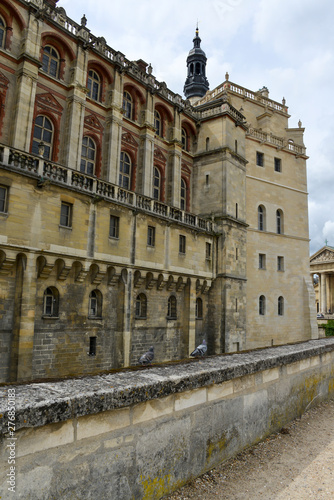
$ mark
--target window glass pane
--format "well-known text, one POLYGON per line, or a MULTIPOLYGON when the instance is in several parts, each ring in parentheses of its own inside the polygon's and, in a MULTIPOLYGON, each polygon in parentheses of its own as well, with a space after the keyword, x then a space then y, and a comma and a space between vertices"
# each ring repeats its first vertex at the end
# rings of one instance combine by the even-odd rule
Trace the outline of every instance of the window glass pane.
POLYGON ((50 65, 50 75, 56 77, 57 75, 57 69, 58 65, 57 61, 53 60, 51 60, 50 65))
POLYGON ((62 203, 61 206, 61 210, 60 225, 70 227, 71 223, 71 205, 64 203, 62 203))
POLYGON ((43 141, 50 143, 52 138, 52 132, 48 130, 45 130, 44 128, 43 135, 43 141))
POLYGON ((34 138, 37 139, 41 139, 42 135, 42 129, 38 126, 36 125, 34 129, 34 138))
POLYGON ((48 68, 49 61, 49 57, 45 54, 43 54, 42 63, 42 67, 43 71, 47 72, 48 68))
POLYGON ((3 187, 0 186, 0 212, 5 212, 6 210, 6 204, 7 188, 3 187))

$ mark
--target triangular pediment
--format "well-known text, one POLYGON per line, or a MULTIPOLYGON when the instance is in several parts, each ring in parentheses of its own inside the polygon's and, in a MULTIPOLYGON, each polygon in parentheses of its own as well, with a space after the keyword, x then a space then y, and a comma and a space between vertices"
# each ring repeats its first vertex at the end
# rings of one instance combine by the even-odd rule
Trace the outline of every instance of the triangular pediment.
POLYGON ((102 131, 103 128, 101 124, 96 115, 92 113, 84 118, 84 123, 86 127, 92 128, 96 130, 102 131))
POLYGON ((181 167, 182 171, 186 172, 187 174, 191 174, 191 170, 189 164, 187 164, 184 162, 182 162, 181 167))
POLYGON ((37 94, 36 97, 36 102, 39 107, 44 108, 51 109, 56 112, 61 113, 63 109, 61 105, 59 103, 51 93, 45 93, 43 94, 37 94))
POLYGON ((7 88, 9 84, 9 81, 1 71, 0 74, 0 87, 5 88, 7 88))
POLYGON ((332 247, 325 246, 313 255, 312 255, 310 259, 310 263, 313 264, 328 262, 333 262, 334 264, 334 248, 332 247))
POLYGON ((127 132, 126 132, 122 134, 122 142, 124 142, 134 147, 137 147, 138 145, 138 144, 135 140, 131 133, 127 132))
POLYGON ((159 148, 156 148, 154 151, 154 159, 158 161, 164 162, 164 163, 166 162, 166 158, 162 152, 159 148))

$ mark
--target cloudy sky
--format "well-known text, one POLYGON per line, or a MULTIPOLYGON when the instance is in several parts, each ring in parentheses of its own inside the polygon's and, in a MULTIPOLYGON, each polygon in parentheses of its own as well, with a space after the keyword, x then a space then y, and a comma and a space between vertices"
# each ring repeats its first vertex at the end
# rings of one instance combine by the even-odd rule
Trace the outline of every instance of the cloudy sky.
POLYGON ((305 143, 309 157, 308 164, 309 215, 310 235, 310 254, 317 252, 328 240, 328 245, 334 246, 334 105, 332 101, 334 82, 334 0, 205 0, 158 0, 127 0, 108 2, 104 0, 59 0, 58 6, 65 8, 67 15, 77 23, 85 13, 88 27, 95 36, 103 36, 113 49, 121 51, 130 60, 142 59, 152 64, 154 74, 159 81, 165 81, 171 90, 182 95, 186 72, 186 57, 192 46, 192 41, 198 19, 203 49, 208 57, 207 74, 211 90, 225 80, 226 70, 230 75, 230 80, 254 91, 265 85, 269 89, 271 98, 280 102, 285 97, 291 116, 288 126, 296 128, 299 118, 305 128, 305 143))

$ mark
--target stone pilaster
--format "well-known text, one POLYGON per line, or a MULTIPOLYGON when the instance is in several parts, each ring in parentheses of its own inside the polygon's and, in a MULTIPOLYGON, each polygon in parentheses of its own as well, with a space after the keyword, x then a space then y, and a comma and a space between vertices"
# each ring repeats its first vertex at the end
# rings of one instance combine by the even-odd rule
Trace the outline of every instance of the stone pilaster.
POLYGON ((32 379, 32 364, 36 299, 36 262, 34 254, 27 254, 27 258, 19 256, 17 260, 16 274, 14 316, 15 314, 11 349, 10 372, 10 381, 22 381, 32 379))

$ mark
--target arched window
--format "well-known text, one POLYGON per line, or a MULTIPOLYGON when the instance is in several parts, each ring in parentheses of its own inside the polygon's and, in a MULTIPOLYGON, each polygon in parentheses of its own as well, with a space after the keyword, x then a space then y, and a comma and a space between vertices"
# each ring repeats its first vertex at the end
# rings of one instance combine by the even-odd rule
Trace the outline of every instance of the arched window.
POLYGON ((278 299, 278 315, 283 316, 284 314, 284 299, 281 295, 278 299))
POLYGON ((261 204, 258 208, 258 229, 261 231, 265 231, 265 209, 261 204))
POLYGON ((210 145, 210 139, 208 136, 206 139, 206 151, 209 151, 210 145))
POLYGON ((186 210, 186 204, 187 190, 187 186, 185 181, 182 177, 181 179, 181 183, 180 202, 180 206, 181 210, 186 210))
POLYGON ((35 120, 32 150, 33 154, 40 154, 41 149, 43 152, 43 157, 47 159, 51 159, 53 142, 53 127, 52 123, 49 118, 43 115, 38 115, 35 120))
POLYGON ((154 116, 154 125, 156 132, 157 135, 161 137, 163 136, 162 123, 162 121, 160 113, 156 110, 155 109, 154 116))
POLYGON ((59 299, 59 294, 57 289, 53 287, 50 287, 45 290, 44 294, 43 307, 43 315, 51 317, 58 317, 59 299))
POLYGON ((276 212, 276 230, 277 234, 283 234, 283 214, 282 210, 278 209, 276 212))
POLYGON ((58 52, 51 46, 48 45, 44 47, 42 62, 42 69, 51 76, 58 78, 59 74, 59 66, 60 68, 59 60, 60 60, 58 52))
POLYGON ((5 47, 6 31, 6 26, 4 21, 2 17, 0 15, 0 48, 4 48, 5 47))
POLYGON ((126 91, 124 91, 123 94, 123 104, 124 116, 127 118, 132 119, 133 117, 133 101, 132 97, 130 93, 126 91))
POLYGON ((198 297, 196 300, 196 308, 195 313, 196 319, 203 319, 203 304, 202 299, 198 297))
POLYGON ((90 137, 87 136, 83 137, 82 145, 81 160, 80 167, 80 171, 89 175, 94 175, 95 171, 96 151, 96 146, 94 141, 90 137))
POLYGON ((131 160, 128 154, 124 152, 121 152, 120 165, 119 182, 119 186, 124 188, 128 190, 131 189, 131 160))
POLYGON ((90 70, 88 74, 87 89, 88 87, 88 96, 94 100, 96 101, 100 101, 101 87, 101 83, 99 75, 93 70, 90 70))
POLYGON ((191 75, 193 75, 194 71, 194 65, 192 62, 189 67, 190 76, 191 75))
POLYGON ((169 297, 168 302, 168 308, 167 317, 172 319, 176 319, 177 317, 177 304, 176 297, 172 295, 172 296, 169 297))
POLYGON ((160 200, 161 192, 161 175, 159 169, 156 167, 154 167, 153 173, 154 171, 153 178, 153 198, 156 200, 160 200))
POLYGON ((197 62, 195 65, 195 71, 196 75, 200 75, 201 71, 201 67, 200 63, 197 62))
POLYGON ((188 151, 188 135, 185 129, 183 127, 181 130, 181 135, 182 149, 186 151, 188 151))
POLYGON ((265 315, 265 312, 266 300, 264 295, 261 295, 259 298, 259 314, 261 315, 265 315))
POLYGON ((136 307, 135 314, 136 318, 146 318, 147 316, 147 298, 145 294, 142 293, 138 295, 136 299, 136 307))
POLYGON ((98 290, 94 290, 90 293, 89 298, 89 305, 88 316, 91 318, 102 317, 102 293, 98 290))

